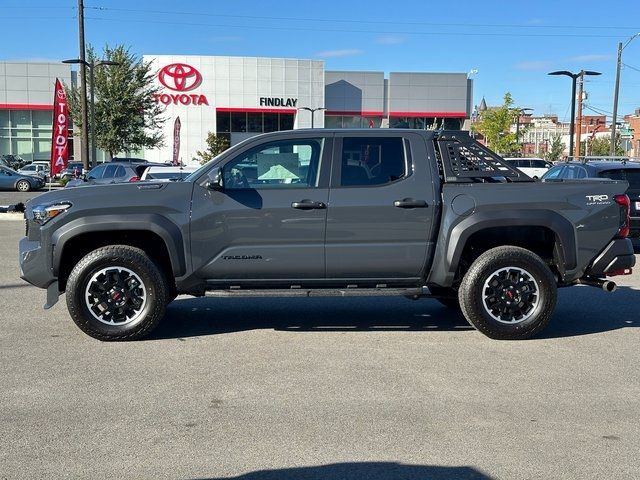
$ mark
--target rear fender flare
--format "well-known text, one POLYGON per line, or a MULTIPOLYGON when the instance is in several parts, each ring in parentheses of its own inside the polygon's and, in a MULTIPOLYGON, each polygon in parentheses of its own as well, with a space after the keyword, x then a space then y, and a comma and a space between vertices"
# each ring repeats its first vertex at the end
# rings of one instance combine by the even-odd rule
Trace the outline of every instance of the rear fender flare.
POLYGON ((444 239, 446 244, 437 251, 443 255, 436 255, 436 263, 429 281, 438 285, 448 286, 452 283, 465 247, 468 241, 473 234, 489 228, 498 227, 521 226, 533 226, 549 228, 555 235, 555 242, 554 249, 559 257, 560 267, 561 272, 575 269, 577 265, 577 246, 575 230, 570 221, 557 212, 546 210, 501 210, 499 211, 481 211, 466 217, 452 227, 444 239))

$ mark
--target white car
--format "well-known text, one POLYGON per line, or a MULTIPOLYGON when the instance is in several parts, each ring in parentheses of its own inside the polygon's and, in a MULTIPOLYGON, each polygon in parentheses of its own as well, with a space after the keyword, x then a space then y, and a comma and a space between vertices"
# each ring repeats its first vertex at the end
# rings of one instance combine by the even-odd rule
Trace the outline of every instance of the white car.
POLYGON ((536 179, 540 178, 554 165, 550 162, 539 158, 504 158, 505 161, 511 166, 516 168, 530 177, 536 179))
POLYGON ((168 181, 173 180, 180 180, 197 169, 193 167, 166 166, 151 166, 146 168, 141 177, 140 180, 164 180, 168 181))
POLYGON ((48 163, 37 162, 33 162, 24 166, 18 170, 18 173, 25 175, 36 175, 44 178, 48 178, 49 174, 49 167, 48 163))

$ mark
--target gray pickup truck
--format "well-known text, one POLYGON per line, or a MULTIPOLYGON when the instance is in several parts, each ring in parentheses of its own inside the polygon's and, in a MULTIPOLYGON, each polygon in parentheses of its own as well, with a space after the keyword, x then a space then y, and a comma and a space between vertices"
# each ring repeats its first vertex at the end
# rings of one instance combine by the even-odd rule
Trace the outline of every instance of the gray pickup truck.
POLYGON ((606 180, 536 182, 464 133, 385 129, 345 130, 316 129, 280 132, 257 136, 233 147, 180 182, 150 182, 84 187, 42 194, 26 204, 26 236, 19 243, 21 278, 47 291, 46 309, 65 291, 70 316, 85 333, 100 340, 136 339, 148 335, 163 317, 166 305, 180 294, 222 296, 402 295, 414 299, 431 296, 450 308, 459 308, 472 325, 492 339, 523 339, 539 333, 549 321, 555 308, 558 287, 586 284, 613 291, 616 284, 605 277, 630 273, 636 259, 627 236, 629 225, 629 202, 626 182, 606 180))

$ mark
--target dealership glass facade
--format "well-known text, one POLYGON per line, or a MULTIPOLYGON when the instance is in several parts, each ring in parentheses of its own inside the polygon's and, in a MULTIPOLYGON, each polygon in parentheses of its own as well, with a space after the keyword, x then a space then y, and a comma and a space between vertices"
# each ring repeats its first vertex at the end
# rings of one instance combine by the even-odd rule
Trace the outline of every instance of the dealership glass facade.
POLYGON ((389 128, 406 128, 410 129, 431 130, 441 129, 452 130, 460 130, 465 119, 455 118, 421 117, 390 116, 389 121, 389 128))
POLYGON ((294 128, 294 113, 278 113, 247 111, 222 111, 218 110, 216 113, 216 134, 227 139, 231 144, 231 133, 265 133, 283 130, 290 130, 294 128))
POLYGON ((382 116, 370 116, 348 115, 334 115, 326 114, 325 119, 325 128, 380 128, 382 124, 382 116))
POLYGON ((0 110, 0 153, 18 155, 27 160, 49 160, 51 153, 52 131, 52 110, 6 109, 8 110, 0 110))

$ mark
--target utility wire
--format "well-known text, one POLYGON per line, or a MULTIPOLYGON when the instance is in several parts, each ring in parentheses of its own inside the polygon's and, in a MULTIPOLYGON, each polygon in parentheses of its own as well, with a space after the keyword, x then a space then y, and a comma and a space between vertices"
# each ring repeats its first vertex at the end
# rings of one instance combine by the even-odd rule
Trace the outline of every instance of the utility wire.
POLYGON ((199 12, 160 10, 134 9, 100 6, 95 6, 85 6, 85 9, 91 9, 101 11, 107 11, 151 14, 178 15, 189 15, 201 17, 205 16, 212 17, 269 20, 303 21, 307 22, 311 21, 320 22, 343 23, 374 24, 399 25, 428 26, 455 26, 496 28, 494 27, 543 29, 548 28, 562 29, 565 30, 569 28, 593 30, 594 29, 634 30, 638 27, 629 26, 573 25, 543 25, 521 24, 493 24, 469 23, 414 22, 392 21, 328 18, 311 18, 279 16, 251 15, 239 15, 199 12))
POLYGON ((538 34, 516 33, 480 32, 461 32, 439 31, 435 32, 397 31, 359 30, 351 29, 332 29, 308 27, 276 26, 219 24, 191 22, 164 21, 144 19, 145 20, 138 20, 127 18, 85 17, 88 20, 153 24, 196 26, 223 28, 258 29, 267 30, 296 31, 336 32, 343 33, 391 34, 430 36, 474 36, 497 37, 557 37, 592 38, 618 38, 618 35, 578 34, 538 34))
POLYGON ((635 71, 640 72, 640 68, 629 65, 625 63, 622 63, 622 65, 635 71))

